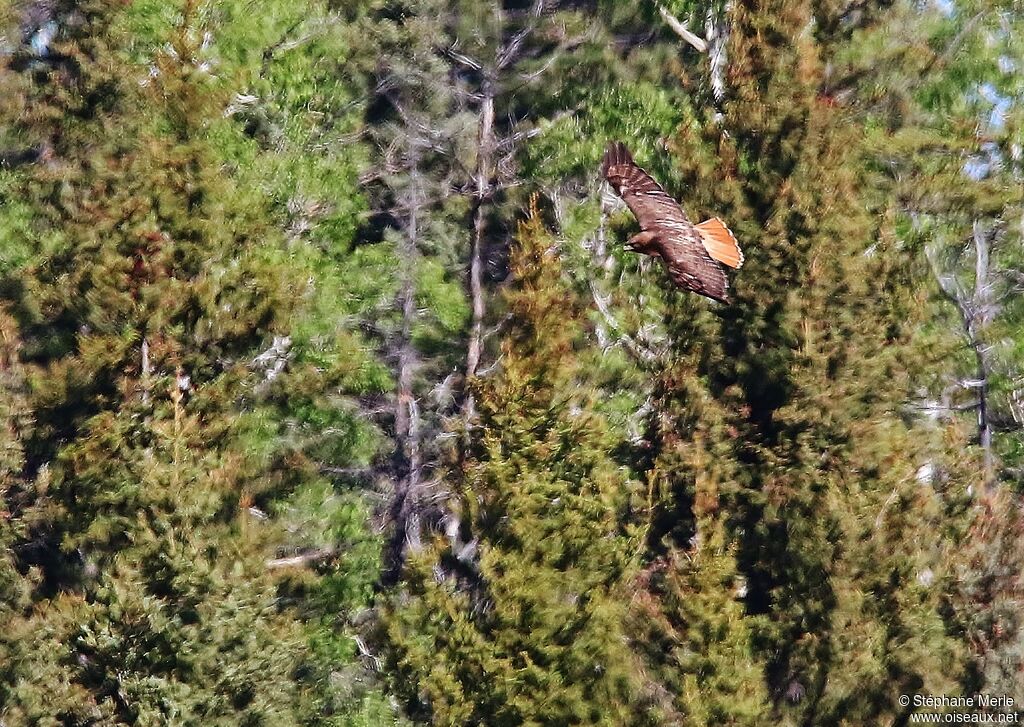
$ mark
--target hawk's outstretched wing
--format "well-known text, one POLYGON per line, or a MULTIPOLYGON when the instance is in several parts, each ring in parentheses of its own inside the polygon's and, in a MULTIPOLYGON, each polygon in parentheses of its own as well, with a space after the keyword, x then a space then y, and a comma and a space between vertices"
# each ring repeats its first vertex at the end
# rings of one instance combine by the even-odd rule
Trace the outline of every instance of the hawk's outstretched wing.
POLYGON ((724 303, 728 303, 728 280, 721 265, 714 261, 705 249, 699 232, 694 228, 689 231, 677 231, 659 236, 656 240, 657 246, 670 277, 677 285, 691 291, 724 303))
POLYGON ((678 203, 646 172, 636 165, 629 151, 620 141, 609 144, 602 165, 602 174, 631 210, 643 231, 662 231, 667 228, 679 227, 692 225, 678 203))
POLYGON ((742 265, 742 254, 731 233, 720 220, 711 220, 698 227, 691 223, 678 203, 648 174, 635 164, 629 152, 621 142, 609 144, 602 165, 602 174, 634 214, 642 230, 641 236, 649 243, 638 250, 662 257, 673 281, 683 288, 723 302, 728 302, 728 282, 723 269, 716 259, 734 267, 742 265))

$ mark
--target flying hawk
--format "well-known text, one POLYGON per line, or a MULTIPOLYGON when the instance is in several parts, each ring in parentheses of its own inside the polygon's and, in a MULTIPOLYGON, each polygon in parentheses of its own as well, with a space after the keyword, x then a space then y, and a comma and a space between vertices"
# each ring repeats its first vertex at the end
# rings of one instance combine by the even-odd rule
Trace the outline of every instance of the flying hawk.
POLYGON ((621 142, 613 142, 607 147, 602 166, 602 174, 634 214, 642 230, 628 241, 626 249, 662 259, 673 282, 685 289, 728 304, 728 284, 723 265, 739 269, 744 259, 735 237, 720 219, 714 218, 696 225, 692 224, 678 203, 648 174, 635 164, 629 151, 621 142))

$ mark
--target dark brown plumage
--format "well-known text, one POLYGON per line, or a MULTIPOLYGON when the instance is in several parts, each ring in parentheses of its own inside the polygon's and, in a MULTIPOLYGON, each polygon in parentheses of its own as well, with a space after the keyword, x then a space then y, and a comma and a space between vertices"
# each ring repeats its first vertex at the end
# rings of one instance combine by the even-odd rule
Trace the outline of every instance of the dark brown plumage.
POLYGON ((687 217, 678 203, 648 174, 636 165, 626 147, 620 141, 609 144, 602 165, 602 174, 634 214, 642 230, 627 242, 627 249, 662 259, 671 279, 680 287, 721 302, 728 303, 728 281, 720 262, 738 268, 743 262, 742 252, 728 228, 716 218, 695 226, 687 217))

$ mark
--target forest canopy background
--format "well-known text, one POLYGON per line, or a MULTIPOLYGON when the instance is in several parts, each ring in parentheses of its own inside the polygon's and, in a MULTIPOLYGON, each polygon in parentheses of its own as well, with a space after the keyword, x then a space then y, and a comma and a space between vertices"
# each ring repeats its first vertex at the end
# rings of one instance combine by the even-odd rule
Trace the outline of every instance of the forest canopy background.
POLYGON ((571 1, 0 0, 0 637, 0 725, 905 725, 904 694, 1024 696, 1021 490, 1024 464, 1022 123, 1024 119, 1024 10, 1018 1, 776 0, 571 1), (598 177, 601 153, 620 139, 697 221, 719 215, 733 229, 747 257, 725 306, 674 289, 658 265, 621 249, 636 223, 598 177))

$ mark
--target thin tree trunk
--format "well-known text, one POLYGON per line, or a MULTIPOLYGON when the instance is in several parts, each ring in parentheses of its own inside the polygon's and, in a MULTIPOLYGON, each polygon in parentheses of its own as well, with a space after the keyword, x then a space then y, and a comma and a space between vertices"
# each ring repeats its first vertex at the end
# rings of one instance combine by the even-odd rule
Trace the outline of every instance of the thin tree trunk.
POLYGON ((391 508, 393 529, 385 570, 384 582, 396 582, 409 552, 416 552, 422 547, 420 527, 420 505, 419 500, 423 467, 420 437, 420 418, 414 390, 414 379, 419 360, 412 338, 417 313, 415 280, 418 245, 420 198, 418 186, 414 181, 409 191, 409 215, 401 247, 402 257, 402 281, 399 294, 402 317, 398 355, 397 393, 394 416, 396 444, 394 460, 395 490, 391 508))
POLYGON ((991 491, 996 485, 991 422, 989 416, 989 401, 990 367, 984 337, 986 327, 994 315, 994 306, 990 281, 990 231, 986 231, 980 221, 975 221, 972 231, 973 242, 975 249, 975 282, 973 291, 969 291, 958 282, 955 275, 942 273, 934 251, 925 250, 940 289, 956 307, 961 319, 963 333, 975 358, 976 366, 975 380, 970 385, 976 390, 977 402, 977 424, 979 445, 983 452, 983 474, 986 490, 991 491))
POLYGON ((973 236, 976 254, 975 288, 973 298, 974 313, 970 328, 970 335, 977 365, 978 391, 978 429, 979 443, 983 450, 984 472, 986 488, 990 490, 994 487, 994 474, 995 466, 992 442, 992 432, 988 412, 989 367, 986 360, 982 332, 992 318, 991 293, 989 277, 990 258, 989 237, 979 221, 975 221, 973 228, 973 236))
POLYGON ((978 406, 977 410, 979 443, 983 451, 983 464, 986 489, 991 491, 994 487, 994 472, 995 466, 992 439, 992 431, 988 416, 988 374, 980 347, 976 344, 974 348, 977 364, 978 388, 978 406))
MULTIPOLYGON (((491 185, 491 155, 493 148, 494 126, 494 94, 490 82, 485 82, 479 120, 478 151, 475 173, 475 201, 469 282, 472 311, 471 329, 467 348, 466 379, 467 387, 470 380, 477 372, 481 356, 483 322, 485 314, 485 305, 483 289, 483 246, 486 229, 487 200, 491 185)), ((467 388, 463 404, 463 417, 467 432, 475 415, 475 403, 473 395, 467 388)))

